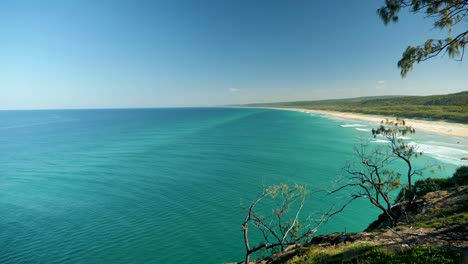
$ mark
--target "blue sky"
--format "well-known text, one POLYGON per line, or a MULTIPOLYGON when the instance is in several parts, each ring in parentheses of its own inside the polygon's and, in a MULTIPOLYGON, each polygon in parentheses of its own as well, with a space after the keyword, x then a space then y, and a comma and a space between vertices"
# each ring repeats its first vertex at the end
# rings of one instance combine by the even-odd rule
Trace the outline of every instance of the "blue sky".
POLYGON ((430 20, 415 15, 402 15, 400 23, 384 26, 375 11, 384 2, 373 0, 326 1, 293 0, 289 1, 261 0, 126 1, 110 0, 29 0, 2 0, 0 6, 0 109, 93 108, 207 106, 241 103, 322 99, 374 95, 402 94, 417 95, 452 93, 467 89, 467 64, 442 57, 417 65, 407 78, 401 79, 396 64, 406 46, 422 43, 425 39, 443 36, 443 32, 433 28, 430 20))

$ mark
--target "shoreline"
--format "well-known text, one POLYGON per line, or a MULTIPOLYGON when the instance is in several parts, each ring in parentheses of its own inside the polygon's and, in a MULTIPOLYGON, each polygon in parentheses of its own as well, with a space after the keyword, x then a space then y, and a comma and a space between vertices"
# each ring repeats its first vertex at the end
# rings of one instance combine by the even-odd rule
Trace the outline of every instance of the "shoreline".
MULTIPOLYGON (((454 137, 461 137, 468 140, 468 125, 460 123, 453 123, 442 121, 428 121, 424 120, 416 119, 405 118, 404 120, 414 128, 414 129, 454 137)), ((373 123, 379 123, 383 120, 387 119, 395 119, 395 117, 384 116, 376 115, 370 115, 358 113, 344 112, 340 112, 320 110, 316 110, 297 108, 261 107, 257 107, 255 108, 266 109, 281 110, 302 112, 319 114, 327 116, 332 117, 348 120, 366 121, 373 123)))

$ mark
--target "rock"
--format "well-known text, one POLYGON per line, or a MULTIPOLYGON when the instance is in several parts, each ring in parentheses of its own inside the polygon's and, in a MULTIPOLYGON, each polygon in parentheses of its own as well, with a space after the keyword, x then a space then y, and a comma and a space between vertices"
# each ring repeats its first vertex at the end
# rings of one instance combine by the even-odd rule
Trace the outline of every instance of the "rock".
POLYGON ((354 240, 349 234, 345 233, 334 233, 332 234, 313 237, 309 244, 326 244, 335 245, 340 243, 349 242, 354 242, 354 240))

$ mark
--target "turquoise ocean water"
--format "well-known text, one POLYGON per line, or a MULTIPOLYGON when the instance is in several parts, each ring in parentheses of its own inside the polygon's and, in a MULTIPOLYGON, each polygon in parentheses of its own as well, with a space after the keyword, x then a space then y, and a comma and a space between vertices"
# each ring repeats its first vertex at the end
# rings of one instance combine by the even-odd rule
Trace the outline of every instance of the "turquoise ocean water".
MULTIPOLYGON (((335 119, 299 112, 261 109, 209 108, 182 108, 178 109, 9 111, 0 111, 0 263, 218 263, 242 260, 244 251, 241 228, 244 214, 240 204, 246 204, 261 192, 262 185, 283 182, 305 184, 310 189, 331 189, 343 163, 351 158, 353 145, 369 138, 371 125, 367 123, 335 119)), ((434 176, 445 177, 453 173, 456 167, 463 164, 460 158, 468 155, 467 139, 446 137, 419 132, 407 141, 417 143, 426 154, 415 163, 420 166, 437 162, 445 167, 434 176)), ((332 219, 319 232, 360 231, 379 213, 363 201, 357 201, 339 215, 332 219)), ((304 211, 305 215, 323 211, 333 204, 343 202, 347 194, 328 196, 318 193, 311 196, 304 211)), ((370 139, 375 146, 384 144, 378 139, 370 139)))

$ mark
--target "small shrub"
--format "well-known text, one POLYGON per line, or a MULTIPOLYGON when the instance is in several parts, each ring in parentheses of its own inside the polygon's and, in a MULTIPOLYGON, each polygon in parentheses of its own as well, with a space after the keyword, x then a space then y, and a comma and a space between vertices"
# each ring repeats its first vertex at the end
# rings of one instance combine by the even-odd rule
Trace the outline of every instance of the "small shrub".
POLYGON ((452 180, 455 185, 468 185, 468 166, 462 166, 457 169, 452 177, 452 180))
MULTIPOLYGON (((419 198, 430 192, 446 189, 451 187, 464 185, 468 185, 468 166, 460 166, 455 172, 451 178, 437 178, 439 179, 429 178, 425 179, 416 181, 413 186, 413 190, 415 195, 415 199, 419 198)), ((406 187, 401 189, 395 200, 395 204, 396 203, 409 199, 408 187, 406 187)))
POLYGON ((415 186, 415 194, 417 197, 421 197, 430 192, 441 190, 452 187, 453 185, 452 180, 450 179, 442 179, 444 178, 438 179, 428 178, 424 180, 419 180, 415 183, 414 188, 415 186))
MULTIPOLYGON (((416 199, 421 197, 430 192, 441 190, 448 188, 453 186, 453 183, 451 179, 440 179, 426 178, 428 179, 420 180, 416 181, 413 187, 413 191, 416 199)), ((409 199, 409 193, 407 185, 406 187, 401 189, 395 200, 395 203, 401 202, 401 201, 409 199)))

